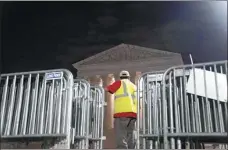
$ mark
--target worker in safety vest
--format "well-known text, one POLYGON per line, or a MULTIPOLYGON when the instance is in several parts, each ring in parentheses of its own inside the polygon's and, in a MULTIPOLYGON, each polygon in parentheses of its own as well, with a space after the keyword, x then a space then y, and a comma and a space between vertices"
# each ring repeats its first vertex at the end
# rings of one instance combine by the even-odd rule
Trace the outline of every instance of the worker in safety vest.
POLYGON ((114 128, 116 136, 116 141, 117 149, 134 149, 135 147, 135 137, 134 133, 135 129, 135 125, 137 116, 137 109, 136 90, 136 86, 128 79, 130 79, 130 75, 128 71, 121 71, 120 74, 120 80, 116 81, 112 84, 105 88, 110 93, 115 95, 114 106, 114 128))

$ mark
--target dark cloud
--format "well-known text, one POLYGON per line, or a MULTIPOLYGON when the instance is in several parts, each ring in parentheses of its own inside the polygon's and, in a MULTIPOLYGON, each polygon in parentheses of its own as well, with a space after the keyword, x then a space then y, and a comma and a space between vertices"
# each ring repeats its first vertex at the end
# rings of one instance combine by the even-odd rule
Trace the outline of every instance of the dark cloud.
POLYGON ((118 23, 118 18, 117 18, 113 16, 101 16, 97 18, 97 20, 102 27, 107 28, 114 26, 118 23))
POLYGON ((203 61, 210 61, 223 59, 227 53, 227 13, 218 9, 219 6, 213 7, 214 3, 190 2, 110 2, 82 3, 74 2, 64 5, 61 3, 55 5, 42 3, 38 5, 27 3, 22 4, 19 6, 9 7, 5 12, 3 25, 4 29, 4 53, 7 67, 7 71, 26 66, 25 70, 33 68, 57 68, 61 66, 68 68, 73 63, 119 44, 124 43, 166 50, 169 51, 185 53, 192 53, 196 58, 198 62, 203 61), (13 50, 21 50, 18 52, 13 50))

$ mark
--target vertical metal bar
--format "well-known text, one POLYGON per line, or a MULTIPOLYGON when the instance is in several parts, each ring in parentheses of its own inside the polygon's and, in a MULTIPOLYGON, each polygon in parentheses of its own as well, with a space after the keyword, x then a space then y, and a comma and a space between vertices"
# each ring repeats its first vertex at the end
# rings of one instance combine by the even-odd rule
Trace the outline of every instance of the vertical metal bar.
POLYGON ((5 84, 3 90, 3 94, 1 104, 1 116, 0 120, 1 126, 1 134, 4 135, 5 118, 6 110, 7 104, 6 106, 7 101, 8 89, 9 80, 9 76, 7 76, 5 82, 5 84))
POLYGON ((190 106, 191 108, 190 107, 191 111, 189 112, 191 112, 190 116, 191 114, 191 120, 192 132, 196 132, 195 121, 196 123, 195 119, 195 115, 194 106, 194 101, 192 93, 189 97, 189 98, 191 102, 190 106))
POLYGON ((202 118, 200 108, 201 110, 200 106, 199 101, 201 99, 197 98, 197 111, 198 117, 199 131, 197 132, 202 132, 202 127, 203 129, 202 124, 202 120, 203 122, 202 118))
MULTIPOLYGON (((163 125, 163 121, 162 118, 163 120, 162 111, 162 83, 160 83, 159 92, 158 90, 159 94, 159 97, 160 95, 159 100, 159 112, 158 110, 159 118, 158 126, 159 128, 159 135, 160 137, 163 133, 162 129, 163 125)), ((159 144, 160 142, 160 140, 158 136, 159 144)), ((162 144, 160 144, 160 148, 162 148, 161 145, 162 144)))
MULTIPOLYGON (((86 130, 88 133, 89 127, 89 123, 88 125, 89 121, 90 113, 89 107, 90 109, 90 87, 91 86, 87 85, 87 100, 88 108, 87 106, 88 110, 88 111, 84 113, 87 113, 86 119, 87 117, 86 121, 87 123, 86 130)), ((86 141, 86 143, 85 146, 87 150, 89 147, 89 136, 87 133, 86 137, 87 135, 86 141)))
POLYGON ((73 86, 74 82, 73 80, 73 76, 70 71, 66 72, 65 73, 66 77, 67 75, 66 93, 67 97, 66 95, 66 101, 65 99, 66 103, 65 108, 65 112, 63 113, 66 117, 63 122, 65 123, 64 129, 64 133, 66 133, 67 134, 65 146, 65 149, 70 149, 71 133, 71 127, 72 111, 72 106, 73 86))
MULTIPOLYGON (((194 100, 193 105, 194 108, 193 109, 194 112, 193 112, 195 119, 194 117, 195 125, 195 131, 196 133, 199 132, 199 126, 198 119, 197 108, 197 104, 196 100, 194 100)), ((194 99, 194 98, 193 97, 193 99, 194 99)))
POLYGON ((35 96, 35 92, 33 83, 31 83, 31 94, 29 106, 28 111, 29 112, 31 113, 28 113, 28 120, 27 118, 28 126, 27 124, 28 128, 26 130, 27 134, 31 134, 31 129, 32 123, 31 125, 32 121, 32 117, 35 113, 34 110, 35 96))
POLYGON ((52 84, 49 82, 51 82, 54 80, 50 81, 49 79, 47 86, 47 92, 46 90, 47 94, 45 98, 45 102, 44 117, 44 127, 45 125, 44 129, 44 133, 47 134, 48 132, 48 126, 49 120, 48 119, 50 115, 49 113, 50 107, 51 92, 52 84))
POLYGON ((96 148, 98 149, 100 144, 100 142, 101 140, 99 139, 103 137, 100 137, 99 133, 100 129, 99 119, 100 117, 100 110, 102 106, 101 106, 100 102, 100 98, 99 95, 100 97, 99 91, 98 89, 94 89, 96 90, 96 95, 95 99, 96 97, 95 105, 95 109, 96 107, 95 112, 96 115, 95 120, 95 127, 96 125, 95 129, 94 133, 95 131, 95 137, 97 140, 96 148))
POLYGON ((41 112, 41 108, 42 98, 44 86, 44 78, 41 84, 41 87, 39 89, 38 97, 37 112, 36 116, 37 120, 36 118, 37 129, 36 127, 35 132, 37 135, 39 132, 39 131, 41 124, 41 114, 40 116, 41 112))
POLYGON ((202 127, 202 132, 208 132, 208 128, 207 127, 208 125, 206 120, 207 116, 206 118, 206 112, 207 114, 206 109, 205 102, 203 97, 201 97, 200 100, 202 103, 202 119, 201 120, 203 124, 202 127))
POLYGON ((85 122, 86 124, 85 120, 85 116, 86 108, 85 99, 83 97, 82 92, 81 88, 82 90, 82 83, 83 82, 79 81, 78 92, 78 99, 80 103, 79 108, 79 117, 80 117, 82 121, 80 122, 78 122, 78 126, 79 132, 81 137, 83 137, 83 139, 80 144, 80 148, 83 148, 84 150, 85 146, 85 139, 84 139, 87 133, 86 134, 85 127, 86 126, 85 122))
MULTIPOLYGON (((83 145, 85 149, 88 149, 89 139, 89 127, 90 111, 90 106, 91 108, 90 101, 91 103, 90 98, 91 97, 88 97, 84 99, 84 107, 82 107, 87 109, 83 109, 83 113, 85 120, 84 125, 82 125, 86 128, 83 128, 83 129, 85 133, 84 135, 85 137, 84 143, 86 144, 83 145)), ((87 90, 87 88, 84 84, 83 81, 82 83, 86 90, 84 90, 88 92, 85 94, 89 96, 90 96, 90 92, 89 87, 87 90), (87 91, 88 89, 89 91, 87 91)))
MULTIPOLYGON (((186 127, 186 131, 187 133, 191 132, 191 123, 190 112, 189 108, 190 110, 189 102, 189 98, 186 91, 187 78, 186 75, 186 71, 184 68, 183 72, 184 84, 184 90, 185 88, 184 93, 184 99, 185 105, 184 103, 186 111, 185 115, 186 127)), ((187 137, 186 142, 186 148, 189 149, 190 147, 190 141, 187 137)))
MULTIPOLYGON (((220 105, 221 117, 222 119, 221 120, 222 130, 220 131, 225 132, 226 130, 226 114, 228 110, 225 109, 227 108, 226 105, 227 107, 226 102, 222 103, 220 103, 219 107, 220 105)), ((224 64, 220 65, 220 72, 221 74, 225 74, 224 71, 223 66, 222 65, 224 64)))
POLYGON ((12 92, 11 90, 10 100, 8 108, 9 108, 8 111, 7 119, 6 124, 5 136, 6 135, 10 135, 11 131, 12 122, 13 112, 15 102, 13 101, 15 101, 16 89, 16 82, 17 76, 15 75, 13 79, 13 82, 11 88, 12 92))
POLYGON ((22 75, 20 80, 19 89, 18 100, 16 108, 15 120, 14 125, 13 135, 17 135, 18 134, 19 124, 21 111, 22 109, 21 110, 22 104, 23 91, 24 85, 23 87, 24 81, 24 75, 22 75))
MULTIPOLYGON (((152 121, 152 117, 151 112, 152 114, 151 108, 154 107, 152 102, 151 95, 151 86, 149 81, 147 79, 147 85, 148 85, 146 89, 147 93, 147 99, 148 97, 147 101, 148 99, 147 112, 148 117, 147 119, 148 133, 148 134, 152 134, 152 131, 150 130, 154 129, 152 127, 152 123, 151 125, 152 121)), ((152 149, 153 143, 150 139, 149 142, 149 149, 152 149)))
MULTIPOLYGON (((143 92, 144 90, 143 95, 142 110, 142 120, 143 124, 142 122, 143 126, 143 134, 146 134, 146 97, 147 99, 146 95, 146 91, 144 89, 143 92)), ((148 85, 144 83, 147 82, 148 78, 148 75, 147 74, 146 79, 142 80, 145 82, 143 82, 144 84, 143 85, 145 86, 143 86, 146 90, 146 86, 148 86, 148 85)), ((144 150, 145 148, 146 150, 146 140, 147 139, 143 138, 143 146, 142 144, 144 150)))
MULTIPOLYGON (((189 122, 190 124, 189 120, 190 122, 189 109, 189 103, 187 94, 186 89, 186 82, 187 84, 186 73, 185 75, 186 71, 184 67, 183 69, 183 99, 184 107, 186 111, 185 112, 185 119, 186 131, 187 133, 190 132, 190 127, 189 122)), ((188 140, 187 141, 186 139, 187 143, 189 143, 188 140)))
POLYGON ((78 132, 76 128, 77 127, 76 120, 77 118, 79 120, 77 116, 77 113, 79 112, 75 111, 77 106, 76 95, 76 86, 74 82, 73 97, 73 104, 72 113, 73 119, 72 117, 73 121, 72 119, 73 125, 73 132, 72 130, 73 134, 73 137, 72 144, 74 144, 74 148, 78 148, 77 145, 78 144, 76 140, 76 138, 78 134, 78 132))
POLYGON ((42 91, 41 95, 40 104, 40 112, 39 110, 40 115, 39 120, 40 120, 39 124, 40 122, 39 127, 39 132, 37 133, 42 134, 44 134, 44 130, 45 132, 44 127, 44 115, 45 107, 46 95, 47 81, 45 78, 43 82, 43 87, 41 93, 42 91))
POLYGON ((55 83, 54 89, 53 100, 53 112, 52 125, 53 123, 52 128, 52 133, 56 134, 54 133, 56 133, 57 119, 59 105, 59 101, 60 87, 60 83, 62 79, 58 79, 60 80, 56 80, 55 83))
POLYGON ((218 121, 217 119, 218 123, 217 121, 218 125, 218 131, 221 132, 222 132, 222 113, 220 105, 220 97, 218 89, 219 89, 218 85, 217 72, 217 67, 215 63, 214 66, 214 71, 215 79, 216 93, 217 103, 217 107, 218 121))
MULTIPOLYGON (((150 113, 149 111, 150 116, 150 120, 149 120, 151 128, 150 129, 150 133, 148 134, 154 134, 155 128, 154 128, 155 126, 154 125, 156 118, 154 110, 155 110, 156 104, 155 106, 156 98, 154 95, 155 95, 155 84, 157 83, 151 82, 148 84, 150 85, 150 89, 148 95, 149 93, 149 98, 151 105, 149 108, 150 108, 150 113)), ((155 144, 153 139, 149 141, 149 148, 153 149, 154 148, 154 144, 155 144)))
POLYGON ((72 102, 68 102, 72 100, 73 99, 70 99, 72 93, 71 92, 72 90, 71 83, 70 81, 66 81, 65 77, 64 79, 63 77, 63 86, 64 84, 63 88, 66 90, 64 90, 63 103, 61 107, 62 107, 62 114, 61 118, 63 119, 60 119, 65 121, 61 121, 61 133, 65 133, 66 132, 66 128, 68 125, 66 124, 67 120, 68 120, 72 117, 70 116, 68 116, 69 110, 71 110, 71 106, 69 109, 68 107, 73 104, 69 104, 72 102), (67 91, 69 92, 66 92, 67 91))
MULTIPOLYGON (((169 112, 170 116, 169 114, 170 120, 170 133, 174 133, 174 124, 173 115, 174 117, 173 110, 173 102, 172 87, 173 87, 172 84, 172 74, 174 71, 173 69, 171 74, 170 72, 169 77, 169 110, 170 110, 169 112)), ((170 138, 171 142, 171 149, 175 149, 175 142, 173 137, 170 138)))
POLYGON ((57 103, 58 101, 57 106, 57 117, 56 121, 57 119, 56 124, 56 134, 59 134, 60 133, 61 119, 61 107, 62 109, 61 105, 62 107, 62 102, 63 88, 63 81, 62 80, 64 79, 61 79, 60 82, 60 88, 58 94, 58 98, 57 103))
POLYGON ((192 104, 193 110, 192 108, 192 113, 194 117, 193 116, 194 127, 193 125, 194 129, 193 127, 194 132, 198 132, 198 121, 196 121, 197 119, 197 115, 196 110, 197 112, 196 108, 197 110, 195 103, 197 103, 197 96, 196 81, 196 77, 195 66, 192 66, 193 74, 193 79, 194 83, 193 81, 194 86, 193 84, 194 90, 194 99, 192 95, 191 94, 192 104))
POLYGON ((168 149, 168 138, 167 136, 168 132, 168 128, 167 124, 168 122, 167 118, 168 120, 167 111, 167 103, 166 88, 166 79, 168 71, 167 73, 167 70, 164 74, 162 82, 163 89, 162 90, 162 104, 163 108, 162 106, 163 112, 163 139, 164 149, 168 149))
POLYGON ((142 118, 140 116, 140 109, 141 99, 140 94, 141 96, 141 90, 140 92, 141 88, 141 82, 140 82, 142 78, 141 77, 138 79, 137 94, 137 101, 138 99, 137 107, 137 111, 138 111, 137 115, 137 119, 136 124, 137 132, 136 137, 137 135, 136 142, 136 148, 139 149, 140 149, 140 137, 141 139, 140 134, 140 130, 139 132, 140 128, 140 124, 142 120, 142 118))
MULTIPOLYGON (((216 129, 212 132, 218 132, 219 131, 218 126, 217 122, 218 124, 218 117, 217 113, 216 108, 215 100, 212 100, 213 112, 214 120, 211 121, 214 122, 214 129, 216 129)), ((210 66, 209 70, 212 71, 212 66, 210 66)), ((212 123, 212 125, 213 125, 213 124, 212 123)), ((213 129, 212 128, 212 130, 213 130, 213 129)))
MULTIPOLYGON (((173 86, 174 92, 173 90, 174 98, 174 110, 175 118, 174 116, 175 120, 175 126, 176 130, 175 131, 176 133, 180 133, 180 127, 179 120, 179 116, 178 111, 179 113, 179 107, 177 99, 177 87, 176 78, 177 78, 175 73, 176 71, 177 70, 173 69, 173 86)), ((179 137, 178 139, 177 137, 177 146, 179 150, 180 148, 181 142, 179 137)))
MULTIPOLYGON (((78 122, 78 127, 80 135, 80 136, 84 137, 85 135, 85 129, 84 131, 85 124, 85 120, 84 111, 83 107, 84 109, 86 105, 85 104, 85 99, 81 99, 82 95, 81 97, 81 88, 82 84, 80 80, 78 88, 78 98, 80 102, 79 109, 79 117, 81 117, 81 122, 78 122)), ((84 142, 85 142, 84 138, 82 141, 81 148, 84 148, 85 144, 84 142)))
POLYGON ((202 125, 201 121, 202 121, 200 107, 199 103, 199 99, 197 96, 196 102, 196 106, 197 110, 196 108, 197 112, 196 110, 197 119, 199 120, 197 120, 198 124, 198 132, 202 132, 202 125))
MULTIPOLYGON (((74 146, 78 143, 75 144, 75 137, 77 136, 77 132, 76 127, 77 126, 76 121, 77 115, 77 111, 75 111, 76 106, 77 108, 76 93, 76 85, 74 81, 73 92, 73 103, 72 112, 72 116, 73 130, 72 128, 73 136, 72 134, 73 138, 72 136, 73 140, 72 138, 72 144, 74 144, 74 146)), ((76 148, 77 148, 77 147, 73 147, 76 148)))
MULTIPOLYGON (((90 118, 89 118, 91 122, 90 121, 91 126, 90 127, 92 128, 90 129, 91 131, 92 138, 96 138, 96 132, 97 128, 96 123, 96 114, 97 116, 96 112, 97 106, 96 101, 98 100, 96 99, 97 93, 96 89, 94 87, 94 96, 93 98, 91 94, 90 97, 90 107, 91 105, 90 113, 91 111, 90 115, 91 114, 90 118)), ((97 143, 97 141, 91 141, 94 143, 97 143)), ((95 145, 97 144, 93 144, 95 145)))
POLYGON ((27 124, 28 113, 29 101, 30 97, 31 83, 31 79, 32 75, 30 74, 29 73, 28 82, 27 80, 27 85, 26 89, 27 89, 26 93, 25 102, 23 114, 22 125, 22 130, 21 134, 24 135, 26 134, 27 124))
MULTIPOLYGON (((101 136, 103 136, 103 132, 104 128, 103 126, 104 122, 104 111, 105 101, 104 94, 105 96, 104 91, 103 89, 102 92, 102 108, 101 121, 101 136)), ((101 150, 103 147, 103 140, 101 140, 101 150)), ((138 110, 139 110, 139 109, 138 108, 138 110)))
MULTIPOLYGON (((155 101, 154 114, 155 118, 154 116, 154 121, 152 120, 154 123, 154 135, 155 133, 158 137, 159 135, 159 131, 158 124, 159 119, 158 116, 158 107, 159 105, 158 104, 159 98, 158 89, 159 91, 158 87, 159 89, 158 74, 156 74, 155 85, 155 90, 154 95, 155 101)), ((155 140, 155 145, 154 149, 155 147, 157 150, 158 146, 158 141, 159 137, 155 140)))
POLYGON ((49 107, 50 105, 48 112, 48 122, 47 129, 47 133, 50 134, 52 133, 53 119, 53 105, 54 101, 53 103, 54 99, 54 94, 55 80, 52 80, 51 89, 50 94, 49 105, 50 103, 49 107))
MULTIPOLYGON (((225 132, 228 132, 228 103, 227 101, 224 105, 224 110, 225 114, 224 115, 225 118, 224 123, 225 121, 224 125, 225 129, 224 128, 225 132)), ((227 67, 227 61, 224 66, 225 67, 224 71, 222 68, 222 73, 226 75, 226 80, 228 76, 227 67)), ((228 148, 228 145, 227 146, 228 148)))
POLYGON ((96 101, 93 101, 94 105, 94 115, 95 113, 94 126, 96 127, 92 128, 95 130, 93 131, 94 137, 97 141, 93 141, 95 142, 94 146, 97 150, 99 148, 99 144, 100 140, 99 135, 99 127, 98 120, 100 107, 99 103, 100 105, 99 100, 99 92, 97 88, 93 88, 95 89, 95 96, 94 100, 96 101))
POLYGON ((30 134, 34 134, 35 132, 36 123, 35 125, 36 118, 34 117, 36 117, 37 109, 38 94, 39 86, 39 72, 36 76, 35 83, 35 87, 34 91, 35 93, 33 101, 34 101, 33 106, 31 112, 32 110, 32 114, 30 124, 30 134))
POLYGON ((211 118, 210 108, 210 104, 208 100, 207 91, 207 84, 206 80, 207 82, 206 73, 206 69, 204 65, 203 67, 204 81, 205 96, 206 103, 205 101, 206 105, 206 112, 207 116, 206 114, 207 118, 205 119, 207 119, 206 123, 208 128, 207 128, 209 133, 212 132, 211 128, 212 130, 211 122, 210 118, 211 118))
MULTIPOLYGON (((185 132, 185 116, 184 115, 186 112, 184 108, 184 106, 185 102, 184 104, 185 99, 184 101, 183 90, 184 92, 183 85, 183 77, 181 77, 179 78, 180 86, 180 103, 181 107, 180 105, 181 109, 180 107, 181 111, 181 120, 182 132, 185 132)), ((183 71, 184 73, 184 68, 183 71)))
POLYGON ((101 91, 98 90, 100 89, 96 89, 97 91, 96 102, 97 100, 97 108, 96 113, 97 111, 96 115, 97 113, 96 118, 96 126, 97 130, 95 130, 96 134, 96 138, 98 139, 96 148, 98 149, 102 148, 100 146, 100 144, 102 140, 101 141, 102 136, 100 134, 100 129, 101 131, 100 124, 100 118, 101 120, 100 116, 101 118, 100 114, 101 116, 101 111, 100 111, 103 106, 102 107, 101 98, 101 91))
POLYGON ((78 126, 78 122, 82 121, 81 120, 79 117, 79 113, 78 109, 79 111, 78 107, 80 104, 80 99, 78 97, 78 92, 80 92, 76 89, 78 89, 78 84, 75 84, 74 87, 74 97, 75 109, 74 107, 75 111, 74 109, 75 115, 74 122, 75 128, 74 126, 75 130, 76 136, 80 136, 79 133, 80 135, 78 128, 79 130, 78 126))

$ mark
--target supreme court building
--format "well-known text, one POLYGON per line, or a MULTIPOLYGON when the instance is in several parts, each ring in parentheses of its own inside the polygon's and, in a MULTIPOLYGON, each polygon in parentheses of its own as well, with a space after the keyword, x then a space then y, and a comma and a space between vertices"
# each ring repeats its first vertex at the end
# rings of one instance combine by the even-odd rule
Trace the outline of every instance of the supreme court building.
MULTIPOLYGON (((83 78, 90 82, 91 85, 95 85, 106 86, 112 83, 117 79, 119 79, 119 72, 122 70, 128 70, 131 76, 131 81, 137 84, 138 79, 141 73, 146 72, 165 70, 173 66, 182 65, 183 61, 181 55, 177 53, 170 52, 149 48, 126 44, 121 44, 116 46, 95 55, 73 64, 72 64, 78 71, 78 77, 83 78)), ((113 127, 113 102, 114 96, 108 93, 106 93, 105 99, 106 97, 107 106, 105 110, 104 127, 104 136, 106 136, 106 140, 104 142, 104 149, 115 149, 115 137, 113 127)))

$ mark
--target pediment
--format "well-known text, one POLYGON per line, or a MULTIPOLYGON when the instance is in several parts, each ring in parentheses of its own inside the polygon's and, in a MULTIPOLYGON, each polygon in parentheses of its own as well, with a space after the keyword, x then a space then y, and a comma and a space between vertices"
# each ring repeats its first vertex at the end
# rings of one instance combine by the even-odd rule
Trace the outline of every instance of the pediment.
POLYGON ((181 55, 177 53, 174 53, 160 50, 149 48, 142 47, 133 45, 125 44, 121 44, 119 45, 102 52, 95 55, 73 64, 73 66, 77 68, 77 67, 87 65, 98 64, 102 64, 111 63, 129 61, 127 62, 143 60, 152 58, 167 57, 173 56, 177 56, 177 55, 181 57, 181 55))

